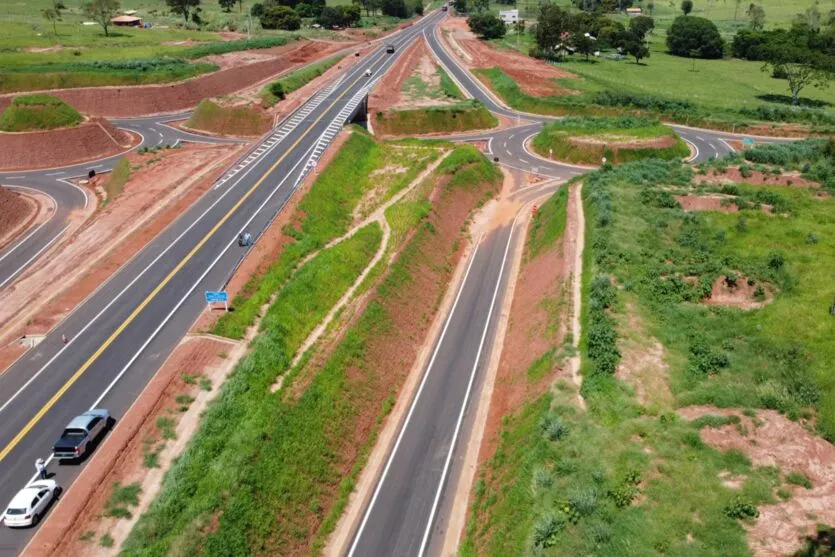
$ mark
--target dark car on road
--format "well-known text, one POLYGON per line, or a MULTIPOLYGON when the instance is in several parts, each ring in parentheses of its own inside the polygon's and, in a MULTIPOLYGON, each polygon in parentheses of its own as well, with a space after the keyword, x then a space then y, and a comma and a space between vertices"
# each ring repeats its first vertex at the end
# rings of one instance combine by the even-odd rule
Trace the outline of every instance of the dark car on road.
POLYGON ((386 47, 386 52, 390 54, 395 52, 395 46, 392 44, 388 44, 386 47))
POLYGON ((53 446, 53 455, 58 461, 79 459, 86 455, 89 450, 94 447, 109 425, 110 419, 109 411, 103 409, 93 409, 82 414, 73 419, 64 430, 61 436, 53 446))

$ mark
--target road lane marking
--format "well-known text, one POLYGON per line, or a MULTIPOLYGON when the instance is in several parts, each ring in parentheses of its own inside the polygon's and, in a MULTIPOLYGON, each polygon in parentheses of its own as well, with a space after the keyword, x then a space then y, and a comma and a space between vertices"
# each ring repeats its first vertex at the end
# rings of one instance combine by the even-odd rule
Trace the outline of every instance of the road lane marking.
MULTIPOLYGON (((0 288, 4 287, 9 282, 24 270, 28 265, 56 242, 70 226, 68 225, 57 234, 45 245, 20 266, 10 275, 0 283, 0 288)), ((38 229, 40 229, 39 225, 38 229)))
POLYGON ((469 399, 471 395, 477 371, 492 317, 502 280, 519 213, 518 212, 513 221, 503 256, 491 302, 470 376, 464 398, 462 402, 458 417, 441 476, 418 554, 418 557, 422 557, 426 550, 433 524, 450 466, 465 415, 469 399))
MULTIPOLYGON (((117 328, 77 371, 73 374, 0 452, 1 463, 26 435, 69 389, 138 316, 173 278, 194 256, 205 244, 258 188, 264 181, 295 149, 298 145, 311 131, 365 75, 361 73, 355 80, 346 87, 320 115, 266 172, 233 206, 210 230, 198 243, 166 276, 117 328)), ((379 57, 384 66, 388 60, 384 57, 379 57)))
POLYGON ((353 556, 378 496, 385 481, 400 444, 419 400, 443 341, 456 309, 481 244, 481 236, 477 241, 456 296, 426 370, 404 421, 401 427, 394 445, 376 487, 362 521, 349 550, 348 557, 353 556))
POLYGON ((60 171, 58 172, 48 173, 44 175, 47 176, 56 176, 60 175, 65 174, 65 171, 60 171))

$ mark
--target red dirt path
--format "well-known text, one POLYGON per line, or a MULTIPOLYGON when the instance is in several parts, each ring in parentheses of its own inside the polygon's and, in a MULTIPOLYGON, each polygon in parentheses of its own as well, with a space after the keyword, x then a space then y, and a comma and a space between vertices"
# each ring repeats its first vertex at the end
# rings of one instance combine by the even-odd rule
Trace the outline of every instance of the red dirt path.
POLYGON ((139 137, 118 129, 104 119, 94 119, 74 127, 47 131, 16 133, 0 133, 0 169, 7 170, 45 168, 58 167, 119 154, 139 142, 139 137))
POLYGON ((18 229, 23 222, 30 218, 36 208, 33 204, 28 203, 24 198, 17 193, 7 188, 0 186, 0 240, 4 238, 17 227, 18 229))

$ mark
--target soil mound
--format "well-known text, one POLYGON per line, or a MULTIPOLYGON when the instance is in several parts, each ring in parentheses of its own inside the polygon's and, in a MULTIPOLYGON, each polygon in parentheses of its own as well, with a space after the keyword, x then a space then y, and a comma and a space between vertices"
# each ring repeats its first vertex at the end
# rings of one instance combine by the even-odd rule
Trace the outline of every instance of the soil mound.
POLYGON ((737 205, 731 201, 733 198, 729 196, 715 195, 707 195, 703 196, 695 195, 685 195, 681 196, 675 196, 676 201, 678 201, 684 211, 691 212, 711 211, 729 213, 736 213, 740 210, 737 205))
POLYGON ((694 175, 694 182, 698 184, 721 184, 744 183, 756 185, 765 185, 784 186, 798 188, 817 188, 820 186, 816 182, 805 179, 798 173, 771 174, 753 170, 747 171, 748 176, 743 176, 739 168, 735 167, 729 167, 723 173, 715 169, 709 170, 706 175, 694 175))
POLYGON ((118 154, 136 144, 138 140, 135 136, 118 129, 104 119, 94 119, 75 127, 48 131, 5 134, 0 134, 0 169, 7 170, 57 167, 118 154))
POLYGON ((754 282, 741 275, 734 276, 720 276, 713 283, 710 296, 702 302, 709 305, 721 305, 746 309, 753 309, 760 308, 768 304, 772 299, 772 294, 765 286, 754 282))
POLYGON ((15 192, 7 188, 0 186, 0 242, 4 239, 30 217, 35 207, 29 203, 21 196, 15 192))

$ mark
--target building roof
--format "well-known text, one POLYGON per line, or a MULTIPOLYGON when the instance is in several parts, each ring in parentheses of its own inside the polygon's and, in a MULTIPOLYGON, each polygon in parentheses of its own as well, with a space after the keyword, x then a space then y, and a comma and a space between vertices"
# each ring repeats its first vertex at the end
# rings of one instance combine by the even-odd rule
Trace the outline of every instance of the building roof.
POLYGON ((130 23, 141 22, 141 18, 135 16, 121 15, 123 16, 118 16, 111 19, 111 23, 130 23))

